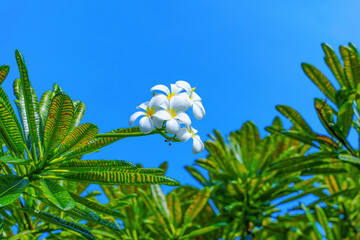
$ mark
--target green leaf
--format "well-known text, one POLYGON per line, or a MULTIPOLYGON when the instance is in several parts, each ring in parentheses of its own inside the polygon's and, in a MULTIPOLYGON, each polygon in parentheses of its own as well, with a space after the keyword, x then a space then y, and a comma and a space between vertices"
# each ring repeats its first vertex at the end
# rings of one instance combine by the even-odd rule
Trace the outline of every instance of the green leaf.
POLYGON ((194 198, 194 199, 191 204, 187 209, 185 213, 185 216, 184 223, 188 223, 192 222, 205 206, 207 204, 212 192, 213 188, 211 187, 206 187, 204 188, 198 192, 194 198))
POLYGON ((78 103, 74 105, 74 115, 72 120, 71 129, 71 130, 78 126, 85 112, 85 104, 81 102, 78 102, 78 103))
MULTIPOLYGON (((99 149, 117 141, 125 137, 100 137, 102 138, 97 138, 86 145, 82 147, 66 153, 66 154, 63 155, 68 159, 72 158, 97 151, 99 149)), ((128 129, 124 129, 120 128, 121 129, 117 129, 110 132, 108 133, 123 133, 128 132, 128 129)), ((130 128, 135 130, 132 131, 140 131, 138 127, 134 128, 130 128)))
POLYGON ((180 225, 182 218, 182 212, 180 200, 178 194, 174 192, 170 192, 170 193, 166 195, 167 209, 168 207, 170 217, 172 220, 172 222, 176 224, 177 225, 175 226, 180 225))
POLYGON ((67 191, 62 187, 54 181, 47 179, 42 178, 40 182, 41 183, 41 187, 45 196, 55 205, 61 209, 65 211, 67 211, 75 207, 75 202, 67 191))
POLYGON ((316 220, 312 214, 311 214, 309 209, 302 203, 301 202, 301 207, 305 212, 306 216, 310 223, 312 227, 314 232, 315 232, 316 239, 318 240, 322 240, 322 237, 316 226, 316 220))
POLYGON ((42 96, 40 100, 39 110, 40 116, 42 120, 43 123, 47 123, 46 122, 48 115, 49 108, 54 94, 53 95, 53 91, 49 91, 51 90, 47 91, 42 95, 42 96))
POLYGON ((344 80, 345 87, 349 90, 354 89, 355 87, 355 85, 353 77, 353 73, 351 64, 350 55, 351 50, 345 46, 340 46, 340 54, 341 54, 344 65, 344 69, 346 80, 345 82, 344 80))
POLYGON ((353 77, 353 83, 355 87, 360 83, 360 56, 358 51, 356 47, 350 43, 349 42, 349 47, 351 51, 350 52, 350 56, 351 66, 353 77))
MULTIPOLYGON (((5 136, 3 135, 5 142, 9 142, 10 146, 8 147, 15 147, 15 151, 21 154, 23 152, 24 148, 22 135, 20 125, 16 117, 12 114, 13 110, 11 106, 11 110, 7 108, 7 105, 4 100, 0 97, 0 119, 1 119, 0 123, 2 130, 3 133, 5 133, 5 136)), ((0 91, 0 96, 1 94, 1 90, 0 91)), ((1 85, 0 88, 1 89, 1 85)))
POLYGON ((74 215, 85 220, 94 222, 94 223, 102 225, 107 227, 116 231, 120 231, 120 230, 117 226, 117 225, 111 222, 101 218, 100 216, 90 210, 88 207, 78 203, 76 204, 76 208, 73 209, 68 212, 70 215, 74 215))
POLYGON ((29 183, 28 178, 24 177, 17 176, 12 174, 8 174, 6 175, 0 175, 0 207, 3 207, 8 205, 15 201, 26 188, 30 182, 29 183))
POLYGON ((339 154, 338 157, 340 160, 346 162, 358 165, 360 165, 360 158, 350 155, 343 154, 339 154))
POLYGON ((336 113, 324 100, 316 98, 314 104, 315 107, 317 111, 316 111, 318 116, 324 127, 330 135, 333 135, 333 133, 330 128, 330 124, 334 124, 334 114, 336 114, 336 113))
POLYGON ((191 231, 192 232, 188 234, 180 237, 179 239, 187 239, 192 238, 198 236, 202 236, 207 233, 211 232, 220 228, 223 227, 227 226, 228 224, 224 222, 220 223, 218 223, 202 228, 191 231))
POLYGON ((26 165, 31 163, 31 160, 29 159, 23 159, 15 157, 9 156, 0 156, 0 162, 4 162, 9 164, 22 165, 26 165))
POLYGON ((24 136, 27 141, 28 141, 30 134, 29 126, 27 120, 26 110, 24 102, 24 97, 23 92, 21 89, 21 83, 20 79, 16 79, 14 82, 13 86, 14 88, 14 93, 18 100, 14 100, 15 103, 17 107, 23 128, 24 136))
MULTIPOLYGON (((178 181, 168 177, 149 174, 145 173, 137 172, 123 172, 118 169, 111 169, 109 170, 105 169, 103 170, 95 169, 91 171, 82 172, 78 173, 70 173, 61 175, 53 176, 43 176, 47 178, 61 179, 73 181, 86 182, 101 184, 121 185, 158 184, 162 184, 172 186, 179 186, 180 184, 178 181)), ((132 170, 128 168, 123 171, 129 171, 132 170)))
POLYGON ((335 97, 336 91, 334 87, 328 79, 315 67, 311 65, 306 63, 302 63, 302 68, 305 73, 312 81, 325 95, 327 97, 333 102, 336 103, 335 97))
POLYGON ((64 139, 67 136, 70 126, 73 115, 73 105, 70 97, 65 94, 60 93, 54 97, 52 101, 50 106, 47 120, 45 125, 44 132, 44 138, 43 143, 45 152, 45 156, 46 155, 52 152, 64 139))
POLYGON ((103 205, 97 203, 72 193, 70 193, 71 197, 77 202, 93 210, 98 212, 107 214, 121 219, 125 219, 126 217, 119 211, 115 209, 111 209, 103 206, 103 205))
POLYGON ((198 181, 202 184, 207 182, 206 178, 196 169, 193 167, 189 166, 185 166, 185 169, 198 181))
POLYGON ((285 105, 279 105, 275 107, 279 112, 289 119, 297 130, 301 130, 310 135, 314 135, 314 133, 310 127, 301 116, 297 111, 290 107, 285 105))
MULTIPOLYGON (((239 131, 233 132, 230 135, 234 140, 235 138, 240 145, 242 147, 240 148, 242 161, 246 164, 244 165, 249 165, 252 157, 254 155, 256 146, 260 141, 260 136, 257 128, 255 124, 251 122, 247 122, 242 125, 242 127, 239 131)), ((224 150, 224 142, 222 145, 224 150)))
POLYGON ((127 161, 121 160, 88 160, 70 159, 72 160, 68 160, 59 167, 59 168, 70 169, 70 168, 87 170, 94 169, 99 168, 97 169, 112 168, 117 168, 117 167, 125 169, 126 168, 136 168, 136 166, 132 163, 127 161))
POLYGON ((10 68, 8 65, 4 65, 0 66, 0 84, 2 84, 7 76, 9 72, 10 68))
POLYGON ((99 131, 98 127, 95 125, 90 123, 86 123, 77 127, 69 133, 61 143, 58 149, 57 148, 55 154, 59 154, 60 155, 66 152, 74 150, 84 146, 85 145, 95 138, 99 131))
POLYGON ((325 61, 328 66, 339 83, 341 87, 344 87, 345 85, 346 80, 345 77, 344 70, 340 62, 340 61, 335 52, 331 47, 330 45, 323 43, 321 45, 325 54, 325 61))
POLYGON ((347 102, 340 106, 340 107, 337 118, 337 124, 338 128, 342 131, 343 135, 346 138, 348 136, 351 126, 353 119, 354 112, 353 109, 352 104, 349 102, 347 102))
POLYGON ((24 104, 26 113, 26 120, 29 127, 30 136, 33 143, 40 143, 40 121, 39 110, 40 109, 36 108, 38 102, 35 98, 34 92, 31 86, 25 61, 21 53, 16 49, 15 53, 18 66, 20 73, 20 84, 21 88, 20 88, 23 93, 23 98, 20 98, 21 104, 24 104))
POLYGON ((335 239, 334 236, 332 229, 330 228, 328 220, 326 215, 324 211, 321 207, 317 206, 316 205, 315 210, 317 218, 318 219, 320 224, 323 228, 325 232, 326 236, 326 239, 330 240, 334 240, 335 239))
POLYGON ((4 223, 0 215, 0 240, 1 240, 3 235, 3 231, 4 223))
POLYGON ((75 223, 64 220, 56 216, 46 212, 31 209, 27 208, 22 208, 22 210, 31 215, 37 218, 45 221, 62 227, 73 231, 80 234, 87 239, 91 240, 95 240, 95 238, 88 229, 85 228, 75 223))

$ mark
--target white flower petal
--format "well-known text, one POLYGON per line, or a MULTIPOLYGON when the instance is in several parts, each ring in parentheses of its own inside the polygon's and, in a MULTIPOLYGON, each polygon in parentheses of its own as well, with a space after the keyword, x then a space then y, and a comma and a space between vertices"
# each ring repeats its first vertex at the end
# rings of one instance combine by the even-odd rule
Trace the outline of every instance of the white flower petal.
POLYGON ((153 96, 150 101, 149 106, 149 108, 153 108, 157 109, 158 108, 163 104, 168 101, 167 97, 163 94, 158 94, 154 96, 153 96))
POLYGON ((195 118, 199 120, 201 120, 205 115, 205 110, 201 102, 194 102, 193 107, 193 113, 195 118))
POLYGON ((180 123, 183 123, 187 125, 188 126, 192 125, 191 124, 191 120, 189 116, 184 112, 180 112, 178 113, 177 113, 176 117, 173 117, 176 119, 180 121, 180 123))
POLYGON ((170 134, 175 134, 179 131, 180 127, 179 123, 174 119, 171 119, 166 122, 166 131, 170 134))
POLYGON ((204 145, 199 136, 197 135, 196 134, 193 138, 193 141, 192 152, 196 154, 200 152, 203 152, 204 150, 204 145))
POLYGON ((159 109, 153 116, 153 117, 163 121, 165 120, 166 121, 172 119, 172 116, 171 115, 167 110, 163 109, 159 109))
POLYGON ((192 92, 191 97, 192 100, 195 101, 201 101, 202 100, 199 95, 194 92, 192 92))
POLYGON ((170 91, 168 87, 164 85, 158 84, 160 85, 156 85, 149 90, 152 91, 158 90, 164 92, 168 95, 170 95, 170 91))
POLYGON ((190 139, 192 135, 191 135, 186 127, 181 128, 179 131, 178 131, 176 135, 179 140, 183 142, 185 142, 189 139, 190 139))
POLYGON ((170 109, 178 111, 184 111, 188 110, 191 106, 190 98, 185 94, 178 94, 180 95, 173 96, 170 100, 170 109))
POLYGON ((185 81, 181 80, 178 81, 174 84, 177 84, 175 85, 185 90, 188 95, 190 96, 191 94, 191 88, 190 84, 185 81))
POLYGON ((136 107, 138 109, 144 109, 142 110, 146 111, 148 106, 149 106, 149 101, 147 101, 143 103, 136 107))
POLYGON ((130 127, 132 125, 139 116, 146 115, 145 112, 139 111, 137 112, 136 112, 130 116, 129 123, 130 127))
POLYGON ((159 129, 162 128, 162 127, 164 120, 159 119, 155 117, 153 117, 153 123, 155 127, 159 129))
POLYGON ((174 93, 172 94, 176 95, 183 89, 174 84, 171 84, 171 93, 174 93))
POLYGON ((153 124, 151 118, 147 116, 142 118, 141 118, 139 122, 139 127, 142 133, 146 134, 151 132, 153 128, 153 124))
POLYGON ((190 131, 193 135, 194 134, 198 133, 198 130, 197 130, 191 126, 189 127, 190 129, 189 133, 190 131))

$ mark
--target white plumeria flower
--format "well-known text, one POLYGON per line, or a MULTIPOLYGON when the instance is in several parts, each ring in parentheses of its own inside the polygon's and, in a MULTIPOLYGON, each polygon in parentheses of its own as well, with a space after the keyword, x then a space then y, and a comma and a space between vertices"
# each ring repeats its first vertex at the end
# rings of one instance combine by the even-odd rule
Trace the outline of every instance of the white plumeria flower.
POLYGON ((181 80, 176 82, 176 86, 177 86, 180 88, 185 90, 190 100, 191 104, 193 108, 193 113, 195 118, 199 120, 201 120, 205 115, 205 109, 201 101, 201 98, 194 92, 195 90, 195 88, 191 88, 190 84, 185 81, 184 81, 181 80))
POLYGON ((137 107, 137 109, 141 109, 145 111, 140 111, 136 112, 132 115, 131 116, 129 120, 129 125, 131 126, 139 116, 145 116, 140 119, 139 123, 139 127, 142 133, 146 134, 151 132, 155 125, 156 128, 161 128, 163 123, 163 121, 158 119, 153 118, 154 114, 160 109, 160 105, 163 103, 163 99, 161 97, 155 96, 151 99, 151 100, 144 103, 143 103, 137 107))
POLYGON ((169 103, 162 105, 161 109, 158 110, 154 115, 154 119, 161 122, 166 121, 166 131, 171 134, 175 134, 179 131, 180 127, 180 124, 184 124, 188 126, 192 125, 191 124, 191 120, 189 116, 184 112, 178 109, 177 106, 179 106, 179 102, 177 102, 182 100, 181 97, 177 96, 170 99, 169 103))
POLYGON ((185 142, 192 138, 193 140, 192 152, 196 154, 204 151, 204 145, 199 136, 195 134, 199 131, 190 126, 188 127, 184 127, 179 130, 177 134, 177 137, 180 141, 185 142))
POLYGON ((155 96, 161 96, 162 101, 170 103, 170 99, 171 100, 177 99, 172 104, 174 108, 178 109, 176 110, 184 111, 188 110, 191 106, 191 102, 189 96, 186 96, 180 93, 182 90, 182 88, 175 85, 176 84, 171 84, 171 92, 168 87, 160 84, 161 85, 156 85, 152 87, 150 91, 154 91, 156 90, 164 92, 166 94, 159 94, 155 96))

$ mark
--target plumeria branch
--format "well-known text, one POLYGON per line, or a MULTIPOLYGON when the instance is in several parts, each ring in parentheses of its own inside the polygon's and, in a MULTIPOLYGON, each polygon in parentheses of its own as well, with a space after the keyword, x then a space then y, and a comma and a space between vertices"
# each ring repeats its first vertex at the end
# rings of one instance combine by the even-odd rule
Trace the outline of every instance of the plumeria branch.
POLYGON ((150 133, 146 133, 146 134, 141 132, 133 133, 109 133, 99 134, 95 137, 97 138, 106 137, 120 137, 124 138, 129 137, 135 137, 146 136, 150 135, 159 134, 164 137, 164 138, 173 142, 180 142, 180 140, 175 137, 170 137, 165 133, 167 133, 166 130, 160 129, 153 129, 150 133))

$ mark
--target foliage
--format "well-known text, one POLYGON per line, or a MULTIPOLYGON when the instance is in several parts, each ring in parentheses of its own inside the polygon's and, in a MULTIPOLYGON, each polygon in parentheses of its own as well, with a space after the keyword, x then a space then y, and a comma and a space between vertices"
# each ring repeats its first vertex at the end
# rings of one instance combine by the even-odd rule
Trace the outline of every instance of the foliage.
MULTIPOLYGON (((29 79, 27 68, 23 57, 20 52, 16 50, 16 59, 20 73, 20 78, 14 81, 15 102, 20 120, 18 119, 6 93, 0 85, 0 206, 0 214, 3 218, 0 223, 1 236, 10 239, 31 239, 39 237, 42 233, 60 230, 61 236, 67 236, 69 230, 78 237, 89 239, 95 239, 94 234, 78 221, 84 220, 98 224, 108 228, 115 232, 120 230, 119 226, 112 221, 106 219, 108 215, 123 218, 120 212, 90 200, 80 195, 90 183, 118 185, 161 184, 172 186, 181 185, 178 181, 165 176, 162 169, 138 167, 129 162, 120 160, 80 160, 83 155, 97 151, 101 148, 127 137, 140 136, 144 135, 138 127, 117 129, 105 134, 98 134, 99 130, 96 125, 89 123, 79 124, 85 110, 85 105, 79 101, 74 101, 55 83, 52 91, 48 91, 43 94, 39 102, 29 79)), ((0 82, 4 81, 9 71, 9 67, 5 65, 0 67, 0 82)), ((166 136, 166 130, 157 128, 150 133, 158 133, 166 136)), ((57 236, 52 234, 49 239, 57 236)))
MULTIPOLYGON (((289 106, 280 105, 275 108, 293 124, 287 130, 278 116, 266 130, 270 133, 262 139, 255 124, 248 122, 225 138, 217 130, 205 144, 208 154, 206 159, 197 159, 194 166, 186 166, 187 171, 202 185, 201 189, 184 185, 165 194, 158 184, 178 185, 178 181, 163 176, 167 168, 167 162, 157 168, 146 169, 125 161, 113 160, 80 160, 81 156, 126 137, 144 135, 138 128, 118 129, 106 134, 99 134, 96 126, 92 124, 79 124, 84 108, 84 104, 70 100, 56 84, 52 91, 45 92, 39 104, 24 71, 25 65, 20 61, 19 68, 22 73, 20 80, 15 80, 14 89, 20 120, 18 121, 5 93, 0 86, 0 130, 2 145, 0 161, 0 215, 0 231, 6 239, 36 239, 45 232, 49 234, 45 239, 76 239, 80 236, 89 239, 235 239, 360 239, 360 220, 358 212, 360 195, 359 187, 360 155, 354 136, 360 139, 360 118, 359 114, 360 94, 360 55, 354 45, 340 47, 341 60, 329 45, 322 44, 326 62, 338 84, 338 89, 315 67, 306 63, 302 64, 303 71, 325 95, 325 99, 316 98, 314 102, 315 111, 324 129, 315 131, 296 110, 289 106), (85 192, 90 183, 99 183, 109 202, 101 205, 95 198, 100 192, 85 192), (287 202, 294 206, 285 215, 279 212, 287 202), (301 199, 311 195, 315 200, 306 204, 301 199), (19 233, 14 237, 12 226, 17 226, 19 233)), ((10 68, 3 65, 0 69, 0 82, 4 80, 10 68)), ((159 133, 168 139, 165 128, 152 130, 151 134, 159 133)))

